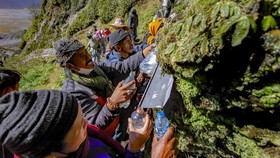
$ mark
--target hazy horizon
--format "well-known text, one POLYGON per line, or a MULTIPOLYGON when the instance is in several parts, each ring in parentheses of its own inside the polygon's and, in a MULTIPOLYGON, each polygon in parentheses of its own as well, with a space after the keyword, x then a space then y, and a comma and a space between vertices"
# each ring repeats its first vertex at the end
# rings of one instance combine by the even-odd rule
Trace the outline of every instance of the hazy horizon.
POLYGON ((28 29, 29 26, 32 20, 32 15, 29 14, 29 10, 27 9, 0 9, 0 22, 1 20, 0 27, 0 33, 9 32, 20 31, 18 30, 28 29))
POLYGON ((33 4, 39 4, 37 3, 41 4, 41 0, 0 0, 0 9, 19 9, 28 8, 33 4))

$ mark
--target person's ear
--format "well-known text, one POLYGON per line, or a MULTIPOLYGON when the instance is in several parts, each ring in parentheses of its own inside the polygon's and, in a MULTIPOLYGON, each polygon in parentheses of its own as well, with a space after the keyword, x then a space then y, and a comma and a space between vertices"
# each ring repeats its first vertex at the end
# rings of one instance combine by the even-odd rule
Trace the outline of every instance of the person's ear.
POLYGON ((81 69, 80 68, 70 63, 66 63, 65 67, 73 71, 77 72, 81 69))
POLYGON ((122 51, 121 50, 121 47, 119 45, 116 45, 115 47, 114 45, 114 49, 118 52, 122 51))

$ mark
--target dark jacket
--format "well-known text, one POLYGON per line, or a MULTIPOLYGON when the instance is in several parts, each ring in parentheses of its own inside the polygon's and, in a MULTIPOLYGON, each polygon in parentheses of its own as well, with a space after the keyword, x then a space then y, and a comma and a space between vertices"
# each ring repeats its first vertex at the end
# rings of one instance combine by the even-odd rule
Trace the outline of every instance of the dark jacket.
POLYGON ((104 129, 113 121, 116 116, 118 116, 118 112, 113 113, 107 108, 106 104, 102 107, 96 100, 98 96, 96 95, 96 91, 92 89, 82 85, 75 81, 69 78, 67 78, 64 82, 62 90, 71 94, 76 97, 77 100, 79 104, 82 108, 84 117, 88 120, 88 122, 97 126, 102 129, 104 129))
POLYGON ((132 9, 129 15, 128 20, 128 26, 129 28, 133 28, 133 29, 137 27, 138 25, 138 16, 135 9, 132 9))
MULTIPOLYGON (((97 95, 103 97, 106 101, 106 96, 103 95, 102 90, 98 89, 93 89, 85 86, 75 81, 68 77, 64 82, 62 89, 62 91, 68 92, 75 96, 78 101, 79 105, 82 107, 84 116, 90 123, 95 125, 102 129, 106 128, 115 118, 119 113, 118 111, 113 113, 109 111, 106 105, 102 106, 96 101, 97 95)), ((107 76, 109 80, 111 80, 114 86, 115 86, 129 74, 129 72, 137 68, 138 66, 144 58, 143 54, 138 52, 134 57, 129 60, 119 61, 113 62, 99 66, 107 76)))

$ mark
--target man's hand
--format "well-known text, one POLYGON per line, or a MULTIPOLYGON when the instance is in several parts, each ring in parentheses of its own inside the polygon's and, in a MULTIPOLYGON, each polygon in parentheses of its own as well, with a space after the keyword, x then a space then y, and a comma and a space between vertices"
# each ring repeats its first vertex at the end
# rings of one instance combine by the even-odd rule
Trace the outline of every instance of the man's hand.
POLYGON ((119 103, 122 103, 132 98, 135 93, 137 88, 127 89, 137 81, 134 80, 130 82, 123 86, 122 86, 124 81, 119 82, 110 98, 110 104, 107 104, 108 109, 111 110, 115 110, 113 109, 119 108, 119 103), (128 92, 129 90, 129 94, 128 92))
POLYGON ((145 58, 157 45, 156 43, 155 43, 153 43, 151 44, 143 50, 143 54, 145 58))
POLYGON ((160 140, 157 139, 157 135, 155 133, 153 140, 152 147, 151 158, 175 158, 176 156, 174 147, 175 137, 173 135, 174 129, 175 128, 171 126, 160 140))
POLYGON ((138 76, 137 75, 136 81, 139 83, 143 81, 145 77, 143 72, 141 70, 138 76))
POLYGON ((131 119, 129 117, 129 141, 128 150, 132 151, 133 152, 139 152, 140 150, 144 145, 149 138, 150 136, 150 134, 153 129, 153 124, 151 120, 149 115, 147 114, 146 113, 145 120, 146 120, 143 128, 142 129, 138 129, 136 130, 131 119))

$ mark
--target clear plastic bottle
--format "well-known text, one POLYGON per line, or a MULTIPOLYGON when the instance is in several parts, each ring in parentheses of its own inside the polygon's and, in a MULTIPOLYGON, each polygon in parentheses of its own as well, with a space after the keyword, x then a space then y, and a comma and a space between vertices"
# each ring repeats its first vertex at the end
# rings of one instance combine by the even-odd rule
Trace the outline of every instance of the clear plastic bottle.
POLYGON ((139 129, 143 128, 144 125, 146 120, 145 119, 146 114, 142 108, 138 107, 137 110, 134 111, 131 115, 131 119, 134 124, 135 129, 139 129))
MULTIPOLYGON (((131 71, 128 77, 124 80, 123 85, 125 85, 131 81, 134 80, 135 76, 135 71, 131 71)), ((120 104, 120 108, 125 108, 126 109, 130 104, 130 100, 128 100, 125 102, 120 104)), ((137 87, 136 86, 135 82, 134 84, 127 88, 127 90, 137 87)))
POLYGON ((156 52, 156 48, 154 48, 145 58, 140 64, 139 67, 141 71, 150 77, 151 77, 155 69, 157 64, 155 50, 156 52))
POLYGON ((157 111, 156 113, 155 126, 158 139, 161 139, 169 127, 169 122, 163 111, 157 111))

